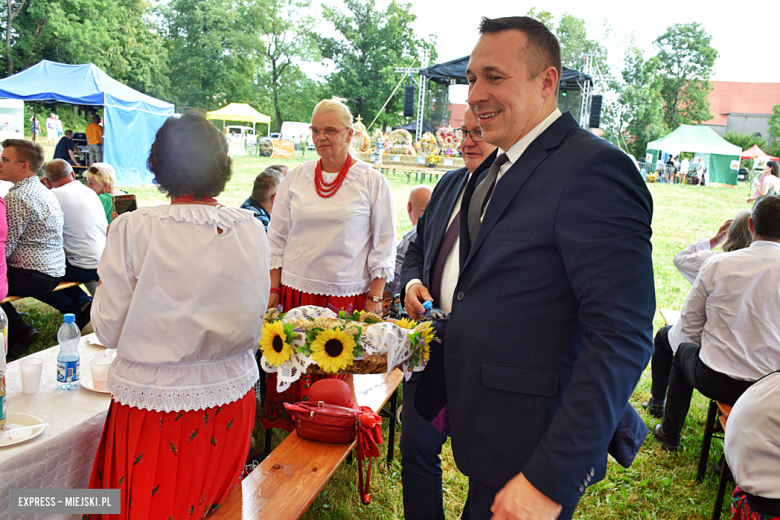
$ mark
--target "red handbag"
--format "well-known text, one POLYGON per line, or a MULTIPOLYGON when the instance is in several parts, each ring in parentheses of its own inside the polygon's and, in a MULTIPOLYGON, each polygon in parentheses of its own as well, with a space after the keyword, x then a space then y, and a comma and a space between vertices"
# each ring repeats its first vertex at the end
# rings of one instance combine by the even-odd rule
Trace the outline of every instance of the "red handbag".
POLYGON ((361 499, 364 504, 370 503, 369 487, 371 470, 371 457, 379 456, 378 444, 383 442, 381 431, 381 417, 368 407, 360 407, 360 410, 325 403, 321 401, 317 403, 303 401, 294 404, 284 403, 285 408, 292 417, 297 431, 299 435, 308 439, 321 442, 336 443, 350 443, 357 440, 357 454, 359 479, 358 488, 361 499), (365 488, 363 484, 362 460, 369 457, 365 488))

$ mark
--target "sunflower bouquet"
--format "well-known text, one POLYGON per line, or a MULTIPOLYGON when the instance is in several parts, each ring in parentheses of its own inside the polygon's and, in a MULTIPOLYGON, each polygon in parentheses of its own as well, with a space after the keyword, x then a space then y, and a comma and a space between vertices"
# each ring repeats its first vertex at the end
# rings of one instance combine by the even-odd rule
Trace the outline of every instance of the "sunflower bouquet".
POLYGON ((434 337, 430 323, 419 323, 409 320, 392 323, 383 321, 381 317, 375 314, 362 312, 347 313, 343 311, 337 314, 329 309, 308 306, 294 309, 285 314, 275 309, 269 310, 264 317, 260 345, 263 355, 262 368, 268 372, 278 372, 285 381, 293 381, 308 371, 320 371, 328 374, 345 373, 375 373, 388 371, 402 363, 406 371, 425 364, 429 357, 429 346, 434 337))

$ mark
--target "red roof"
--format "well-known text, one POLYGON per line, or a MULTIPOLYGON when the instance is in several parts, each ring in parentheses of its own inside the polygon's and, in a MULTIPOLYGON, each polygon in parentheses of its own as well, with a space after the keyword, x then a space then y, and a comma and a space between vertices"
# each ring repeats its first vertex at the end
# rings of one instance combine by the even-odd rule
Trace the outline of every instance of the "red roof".
POLYGON ((714 89, 709 92, 708 99, 710 103, 710 110, 713 115, 713 119, 702 123, 709 125, 727 125, 727 114, 758 114, 769 115, 773 114, 773 106, 780 103, 780 83, 759 83, 711 81, 714 89))

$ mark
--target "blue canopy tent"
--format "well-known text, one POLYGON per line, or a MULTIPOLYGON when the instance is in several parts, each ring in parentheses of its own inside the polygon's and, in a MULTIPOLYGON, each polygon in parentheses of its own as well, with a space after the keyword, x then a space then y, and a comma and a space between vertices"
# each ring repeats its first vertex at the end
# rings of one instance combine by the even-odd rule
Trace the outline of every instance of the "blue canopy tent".
POLYGON ((0 80, 0 98, 5 98, 96 106, 104 106, 104 161, 112 165, 117 173, 117 184, 121 186, 132 186, 152 182, 153 176, 146 166, 149 151, 157 131, 167 118, 174 114, 174 105, 143 94, 115 80, 93 64, 69 65, 45 60, 10 77, 0 80))

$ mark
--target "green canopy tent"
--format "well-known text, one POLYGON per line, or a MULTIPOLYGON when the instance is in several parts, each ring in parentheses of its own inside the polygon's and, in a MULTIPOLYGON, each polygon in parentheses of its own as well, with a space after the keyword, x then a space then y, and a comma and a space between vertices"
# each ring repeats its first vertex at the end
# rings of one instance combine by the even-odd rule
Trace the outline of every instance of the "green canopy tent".
POLYGON ((741 148, 728 142, 707 126, 682 125, 661 139, 648 143, 646 153, 647 162, 654 164, 661 158, 662 153, 677 155, 682 152, 692 152, 701 157, 709 172, 709 186, 725 186, 736 187, 740 156, 742 152, 741 148))

